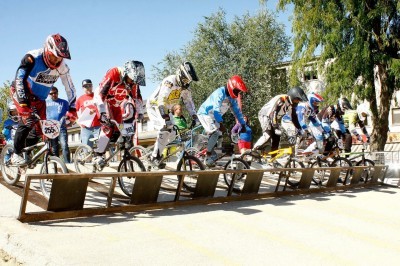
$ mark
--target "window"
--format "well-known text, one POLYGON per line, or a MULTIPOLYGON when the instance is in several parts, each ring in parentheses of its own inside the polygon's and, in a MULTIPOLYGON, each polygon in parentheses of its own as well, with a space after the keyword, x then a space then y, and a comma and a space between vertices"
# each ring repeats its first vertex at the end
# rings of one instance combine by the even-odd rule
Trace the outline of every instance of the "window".
POLYGON ((392 108, 392 125, 400 125, 400 108, 392 108))

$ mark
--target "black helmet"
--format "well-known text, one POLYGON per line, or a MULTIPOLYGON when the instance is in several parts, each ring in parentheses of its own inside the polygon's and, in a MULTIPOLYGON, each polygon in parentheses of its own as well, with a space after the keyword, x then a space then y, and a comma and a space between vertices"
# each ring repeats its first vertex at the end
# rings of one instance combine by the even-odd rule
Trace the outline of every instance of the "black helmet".
POLYGON ((343 97, 338 99, 338 105, 342 111, 348 110, 352 110, 353 109, 351 105, 349 100, 345 97, 343 97))
POLYGON ((132 61, 127 61, 124 65, 124 77, 129 77, 134 83, 139 85, 142 86, 146 86, 145 77, 145 71, 144 66, 142 62, 138 61, 130 60, 132 61))
POLYGON ((291 104, 293 104, 293 100, 297 98, 298 99, 302 102, 307 102, 308 100, 307 96, 303 90, 299 87, 295 87, 291 89, 290 89, 287 94, 288 94, 289 98, 291 104))
POLYGON ((192 64, 191 63, 186 61, 179 66, 176 72, 178 86, 183 87, 188 87, 191 82, 193 81, 197 81, 199 80, 196 73, 194 68, 192 64))

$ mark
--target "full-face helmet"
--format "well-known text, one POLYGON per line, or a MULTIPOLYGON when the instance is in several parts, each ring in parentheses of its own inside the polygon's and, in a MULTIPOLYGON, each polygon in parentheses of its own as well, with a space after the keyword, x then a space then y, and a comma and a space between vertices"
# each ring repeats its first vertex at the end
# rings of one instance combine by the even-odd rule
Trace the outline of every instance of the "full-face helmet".
POLYGON ((371 112, 369 108, 364 104, 360 104, 359 106, 358 104, 357 110, 358 116, 361 121, 365 121, 365 119, 369 116, 371 116, 371 112))
POLYGON ((239 94, 239 93, 243 92, 247 94, 248 90, 244 82, 239 75, 234 75, 228 80, 227 85, 227 89, 229 94, 231 98, 237 98, 239 94))
POLYGON ((343 112, 347 110, 351 110, 353 109, 351 105, 349 100, 346 97, 342 97, 338 99, 338 105, 343 112))
POLYGON ((12 121, 17 122, 18 122, 18 115, 16 107, 14 103, 12 102, 11 101, 8 105, 8 116, 12 121))
POLYGON ((64 58, 69 59, 71 59, 70 53, 68 45, 67 40, 59 34, 55 34, 53 35, 49 35, 46 40, 44 46, 44 52, 43 57, 46 64, 49 68, 54 69, 60 66, 60 65, 64 58))
POLYGON ((324 101, 324 100, 321 95, 320 95, 316 93, 311 93, 307 95, 309 104, 313 111, 317 111, 318 109, 319 103, 324 101))
POLYGON ((146 86, 145 77, 145 71, 144 66, 142 62, 138 61, 130 60, 132 61, 127 61, 124 65, 124 80, 126 80, 126 76, 127 77, 133 81, 133 83, 137 84, 141 86, 146 86))
POLYGON ((189 87, 190 83, 193 81, 197 81, 199 80, 196 73, 194 68, 192 64, 191 63, 186 61, 180 65, 176 71, 177 83, 177 85, 183 88, 185 88, 189 87))
POLYGON ((303 90, 299 87, 295 87, 291 89, 290 89, 287 94, 288 94, 290 103, 293 105, 293 101, 296 99, 300 101, 301 102, 307 102, 308 100, 307 96, 303 90))

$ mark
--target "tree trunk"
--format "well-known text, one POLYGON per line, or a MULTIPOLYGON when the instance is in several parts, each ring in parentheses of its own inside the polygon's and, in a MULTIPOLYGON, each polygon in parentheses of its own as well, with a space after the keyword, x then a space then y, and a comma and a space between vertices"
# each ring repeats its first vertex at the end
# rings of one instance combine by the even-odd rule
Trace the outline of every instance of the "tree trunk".
POLYGON ((389 122, 388 120, 390 108, 390 100, 392 96, 388 87, 387 80, 387 66, 384 64, 380 64, 376 66, 375 77, 375 88, 376 100, 372 100, 371 105, 371 109, 373 113, 372 119, 373 123, 373 128, 371 138, 371 151, 383 151, 386 143, 389 129, 389 122))

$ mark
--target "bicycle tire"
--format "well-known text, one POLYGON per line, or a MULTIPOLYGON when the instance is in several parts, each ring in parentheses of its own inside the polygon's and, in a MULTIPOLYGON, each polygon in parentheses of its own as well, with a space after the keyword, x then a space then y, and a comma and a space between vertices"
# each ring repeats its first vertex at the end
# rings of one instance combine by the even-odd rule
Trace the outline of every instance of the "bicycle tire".
POLYGON ((193 174, 182 176, 184 175, 178 175, 178 180, 181 180, 183 177, 183 187, 187 190, 194 193, 195 189, 198 175, 194 174, 196 170, 205 170, 205 166, 204 165, 200 160, 200 159, 194 156, 190 155, 184 155, 180 161, 178 163, 177 167, 177 171, 193 171, 193 174))
POLYGON ((138 145, 133 147, 129 150, 129 153, 133 156, 137 158, 141 161, 145 168, 147 170, 151 169, 151 167, 150 156, 146 156, 152 151, 142 146, 138 145))
POLYGON ((1 152, 0 159, 0 161, 2 176, 5 182, 10 185, 15 185, 19 180, 21 176, 20 168, 17 166, 13 166, 11 163, 11 157, 14 151, 14 148, 12 144, 8 144, 3 147, 3 148, 1 152), (9 158, 6 158, 7 155, 9 155, 9 158))
POLYGON ((337 157, 331 162, 329 166, 332 167, 339 167, 343 169, 341 170, 340 172, 338 180, 338 183, 343 183, 341 184, 346 185, 350 178, 351 169, 344 169, 342 168, 345 167, 352 167, 352 164, 350 160, 346 158, 342 157, 337 157))
MULTIPOLYGON (((146 171, 146 169, 144 165, 140 159, 134 156, 131 156, 127 159, 123 159, 120 163, 118 167, 118 172, 138 172, 139 169, 141 173, 146 171)), ((127 196, 131 197, 136 177, 132 176, 121 176, 119 177, 118 178, 118 182, 121 189, 127 196)))
MULTIPOLYGON (((48 164, 47 171, 46 173, 45 168, 45 164, 43 163, 40 170, 40 174, 51 174, 64 173, 68 173, 68 170, 64 161, 59 158, 60 157, 53 156, 49 156, 48 159, 47 166, 48 164)), ((43 195, 48 199, 50 195, 51 192, 52 182, 53 179, 40 179, 40 188, 43 195)))
MULTIPOLYGON (((235 192, 241 192, 243 188, 246 174, 240 174, 224 173, 224 180, 228 188, 231 184, 234 175, 238 175, 236 177, 236 182, 234 188, 233 188, 235 192)), ((228 161, 224 167, 224 170, 237 170, 250 169, 250 167, 246 161, 240 158, 232 158, 234 159, 228 161)))
POLYGON ((256 154, 252 151, 246 151, 239 157, 243 160, 247 162, 246 163, 250 166, 251 166, 253 162, 258 164, 262 164, 261 155, 256 154))
MULTIPOLYGON (((282 172, 286 179, 285 188, 288 183, 290 187, 295 188, 299 185, 302 172, 299 172, 291 171, 287 173, 286 171, 282 172), (292 178, 292 180, 289 179, 292 178)), ((305 168, 304 163, 296 158, 291 158, 285 163, 284 168, 294 168, 292 169, 301 168, 305 168)), ((282 177, 280 173, 280 178, 282 177)))
POLYGON ((77 173, 91 173, 95 172, 95 168, 92 163, 93 155, 93 149, 89 146, 85 144, 80 144, 75 151, 74 156, 74 165, 77 173))
MULTIPOLYGON (((325 185, 329 178, 329 175, 330 171, 328 170, 316 170, 314 171, 314 175, 312 178, 312 183, 320 187, 320 186, 325 185)), ((318 168, 329 167, 329 162, 325 160, 321 159, 317 159, 319 160, 313 162, 310 166, 310 168, 318 168)))
MULTIPOLYGON (((365 160, 361 160, 356 163, 356 166, 374 166, 375 164, 375 162, 369 159, 363 159, 365 160)), ((362 173, 360 181, 363 182, 361 181, 367 182, 369 177, 371 176, 371 170, 369 169, 364 169, 363 173, 362 173)))

